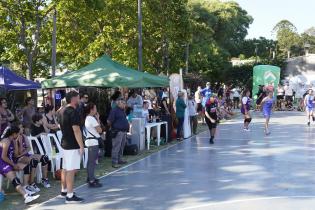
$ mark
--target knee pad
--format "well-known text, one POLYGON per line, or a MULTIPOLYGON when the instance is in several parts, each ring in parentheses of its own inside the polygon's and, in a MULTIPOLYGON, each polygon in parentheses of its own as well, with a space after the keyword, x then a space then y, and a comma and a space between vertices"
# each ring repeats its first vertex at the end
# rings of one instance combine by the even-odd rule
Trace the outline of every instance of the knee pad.
POLYGON ((27 175, 31 173, 32 168, 30 164, 26 165, 28 166, 25 166, 23 170, 25 175, 27 175))
POLYGON ((19 186, 20 184, 21 186, 21 182, 17 177, 13 179, 12 184, 15 188, 19 186))
POLYGON ((244 123, 247 123, 245 122, 250 123, 252 120, 252 118, 248 118, 244 120, 244 123))
POLYGON ((39 162, 37 159, 33 159, 30 161, 30 165, 32 168, 36 168, 39 162))
POLYGON ((40 160, 40 161, 42 164, 42 166, 44 166, 48 164, 49 163, 49 159, 47 155, 43 155, 40 160))

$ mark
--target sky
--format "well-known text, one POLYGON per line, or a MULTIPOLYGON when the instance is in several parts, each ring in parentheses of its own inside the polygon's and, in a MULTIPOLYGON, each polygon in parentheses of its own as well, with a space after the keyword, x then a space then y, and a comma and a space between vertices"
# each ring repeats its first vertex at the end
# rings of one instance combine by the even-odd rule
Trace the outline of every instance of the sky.
POLYGON ((303 33, 307 29, 315 25, 315 0, 234 0, 254 18, 254 22, 250 26, 247 38, 258 38, 261 36, 268 38, 276 39, 271 32, 274 26, 281 20, 286 19, 293 23, 296 27, 299 33, 303 33))

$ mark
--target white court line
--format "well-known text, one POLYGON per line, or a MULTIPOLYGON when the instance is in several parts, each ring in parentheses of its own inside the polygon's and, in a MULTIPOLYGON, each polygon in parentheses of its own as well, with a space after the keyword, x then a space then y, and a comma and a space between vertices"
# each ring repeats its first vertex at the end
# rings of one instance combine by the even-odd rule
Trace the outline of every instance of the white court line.
POLYGON ((282 199, 289 198, 315 198, 315 196, 279 196, 277 197, 266 197, 258 198, 248 199, 244 199, 228 201, 219 202, 194 206, 182 208, 178 208, 177 210, 183 210, 198 209, 198 208, 214 206, 220 205, 224 205, 237 203, 248 202, 255 201, 272 200, 282 199))
MULTIPOLYGON (((186 141, 190 141, 189 140, 194 137, 191 137, 184 140, 184 141, 178 142, 175 144, 158 151, 147 156, 132 163, 120 168, 109 173, 98 178, 101 179, 102 179, 115 173, 131 166, 139 162, 151 157, 152 156, 162 152, 185 142, 186 141)), ((53 200, 58 198, 59 196, 59 195, 49 199, 48 200, 38 204, 35 204, 29 208, 28 208, 29 210, 34 209, 43 205, 53 200)), ((75 191, 87 185, 87 183, 84 184, 79 186, 74 189, 74 191, 75 191)), ((207 131, 204 131, 198 134, 199 135, 203 133, 207 131)))

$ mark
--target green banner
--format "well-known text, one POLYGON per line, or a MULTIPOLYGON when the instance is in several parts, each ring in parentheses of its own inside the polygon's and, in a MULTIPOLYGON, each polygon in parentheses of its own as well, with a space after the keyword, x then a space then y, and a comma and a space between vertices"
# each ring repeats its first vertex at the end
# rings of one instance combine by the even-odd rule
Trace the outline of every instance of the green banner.
POLYGON ((276 66, 266 65, 257 65, 259 66, 255 66, 253 72, 253 86, 252 95, 255 100, 257 99, 257 94, 259 89, 259 85, 263 85, 266 86, 271 85, 273 86, 275 91, 274 95, 276 96, 277 87, 280 81, 280 68, 276 66))

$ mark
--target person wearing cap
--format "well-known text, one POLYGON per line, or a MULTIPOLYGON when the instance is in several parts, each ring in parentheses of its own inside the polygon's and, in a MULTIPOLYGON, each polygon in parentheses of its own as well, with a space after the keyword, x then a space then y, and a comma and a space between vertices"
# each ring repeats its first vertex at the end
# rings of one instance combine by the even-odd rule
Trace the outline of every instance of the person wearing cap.
POLYGON ((129 125, 125 111, 126 105, 126 103, 123 98, 118 98, 116 101, 117 107, 113 108, 110 112, 109 116, 107 120, 108 125, 111 127, 112 147, 112 167, 117 169, 120 165, 128 163, 122 159, 123 155, 123 151, 125 146, 126 141, 127 133, 129 130, 129 125))
POLYGON ((184 93, 180 91, 178 93, 178 97, 176 101, 176 116, 178 121, 177 126, 177 134, 176 136, 178 141, 182 140, 183 139, 182 136, 183 127, 185 115, 186 104, 184 100, 184 93))

